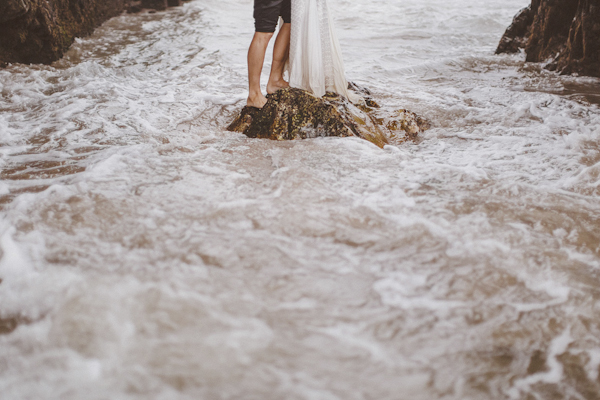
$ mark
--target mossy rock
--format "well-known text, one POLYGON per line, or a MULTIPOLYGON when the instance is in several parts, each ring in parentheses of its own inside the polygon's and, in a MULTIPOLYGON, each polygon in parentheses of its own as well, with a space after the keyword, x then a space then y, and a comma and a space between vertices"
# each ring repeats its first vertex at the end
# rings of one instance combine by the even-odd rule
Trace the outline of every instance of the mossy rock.
POLYGON ((403 110, 392 116, 382 116, 377 104, 369 98, 369 105, 355 105, 335 93, 328 93, 322 98, 317 97, 306 91, 300 89, 288 88, 269 95, 267 104, 261 109, 245 107, 227 130, 242 133, 251 138, 260 138, 276 140, 293 140, 320 137, 360 137, 382 147, 388 144, 416 138, 419 133, 430 126, 427 122, 413 113, 403 110))

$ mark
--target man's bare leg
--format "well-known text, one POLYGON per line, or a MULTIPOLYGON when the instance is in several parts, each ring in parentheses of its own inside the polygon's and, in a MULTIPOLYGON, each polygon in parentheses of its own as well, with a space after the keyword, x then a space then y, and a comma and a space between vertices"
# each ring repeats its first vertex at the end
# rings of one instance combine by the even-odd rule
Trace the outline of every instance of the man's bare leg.
POLYGON ((267 85, 267 93, 271 94, 282 88, 289 87, 289 83, 284 80, 283 76, 285 65, 289 57, 290 42, 291 24, 289 23, 284 23, 279 32, 274 45, 273 56, 273 61, 268 84, 267 85))
POLYGON ((260 79, 263 67, 266 50, 273 33, 263 32, 256 32, 251 43, 248 54, 249 95, 247 101, 247 105, 252 107, 261 108, 266 104, 267 100, 261 90, 260 83, 260 79))

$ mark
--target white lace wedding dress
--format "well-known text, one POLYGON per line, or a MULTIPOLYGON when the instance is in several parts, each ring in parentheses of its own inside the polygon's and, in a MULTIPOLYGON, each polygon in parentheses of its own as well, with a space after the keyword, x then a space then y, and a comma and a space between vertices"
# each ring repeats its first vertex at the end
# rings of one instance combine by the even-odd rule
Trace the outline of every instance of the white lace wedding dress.
POLYGON ((290 86, 310 91, 315 95, 321 97, 328 91, 338 93, 354 102, 358 96, 348 91, 348 84, 345 74, 341 50, 338 40, 336 36, 330 11, 326 0, 291 0, 292 6, 292 12, 289 69, 290 86))

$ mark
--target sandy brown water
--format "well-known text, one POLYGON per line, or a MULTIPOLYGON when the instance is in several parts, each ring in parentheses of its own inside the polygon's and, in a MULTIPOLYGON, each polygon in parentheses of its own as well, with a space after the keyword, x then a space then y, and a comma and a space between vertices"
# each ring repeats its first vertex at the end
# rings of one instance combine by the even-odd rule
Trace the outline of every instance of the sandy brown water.
POLYGON ((435 126, 416 142, 380 149, 361 139, 328 138, 293 142, 256 141, 223 129, 245 102, 245 55, 252 31, 251 3, 238 0, 204 0, 156 14, 125 15, 109 21, 88 38, 78 40, 64 59, 51 66, 13 65, 0 72, 0 391, 3 399, 482 399, 597 399, 600 395, 600 81, 590 78, 560 76, 524 62, 523 55, 493 56, 495 44, 523 1, 363 1, 331 0, 350 79, 370 88, 386 109, 407 108, 426 116, 435 126))

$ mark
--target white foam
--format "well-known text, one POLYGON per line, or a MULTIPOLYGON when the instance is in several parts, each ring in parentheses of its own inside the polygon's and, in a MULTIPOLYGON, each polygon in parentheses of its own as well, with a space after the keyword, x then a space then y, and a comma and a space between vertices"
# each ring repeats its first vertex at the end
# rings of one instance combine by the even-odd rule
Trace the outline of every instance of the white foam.
POLYGON ((550 345, 547 359, 548 371, 537 373, 515 382, 514 386, 509 393, 511 397, 517 399, 521 398, 523 392, 530 390, 531 386, 540 383, 551 383, 558 384, 563 378, 563 366, 557 357, 565 352, 569 346, 573 341, 569 330, 565 330, 561 335, 553 339, 550 345))
POLYGON ((4 281, 4 279, 10 279, 16 276, 22 276, 31 273, 33 270, 30 263, 26 258, 21 249, 15 242, 13 237, 17 229, 3 222, 4 226, 0 226, 0 249, 2 253, 2 257, 0 260, 0 275, 4 281))

